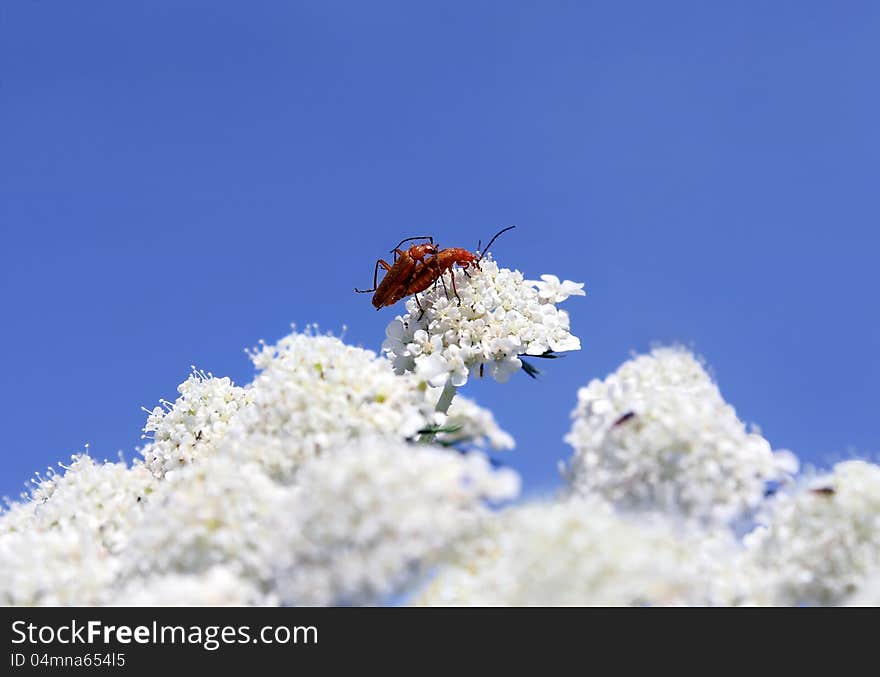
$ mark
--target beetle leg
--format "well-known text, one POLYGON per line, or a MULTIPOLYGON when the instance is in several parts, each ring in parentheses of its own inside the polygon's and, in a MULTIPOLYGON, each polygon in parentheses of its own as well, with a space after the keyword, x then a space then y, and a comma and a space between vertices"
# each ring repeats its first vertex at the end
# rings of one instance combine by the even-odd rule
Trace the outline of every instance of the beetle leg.
POLYGON ((461 306, 461 299, 457 291, 454 275, 454 272, 450 268, 450 273, 452 281, 452 285, 454 293, 458 301, 458 305, 461 306))
POLYGON ((420 313, 416 321, 420 321, 423 316, 426 310, 422 307, 417 294, 414 294, 414 298, 420 310, 420 313))
POLYGON ((440 266, 439 257, 435 254, 426 264, 433 264, 437 276, 434 281, 434 286, 436 291, 437 280, 439 279, 444 289, 444 293, 448 300, 448 292, 446 288, 445 281, 443 278, 443 271, 440 266))
POLYGON ((391 267, 385 260, 379 259, 376 263, 374 271, 374 282, 373 280, 374 288, 366 290, 362 290, 355 288, 354 291, 358 293, 368 293, 376 291, 378 287, 378 270, 381 265, 386 271, 390 271, 391 267))
POLYGON ((374 269, 374 287, 378 287, 377 282, 378 269, 380 265, 387 271, 385 272, 390 272, 392 268, 385 260, 379 259, 376 264, 376 266, 374 269))
MULTIPOLYGON (((436 279, 435 279, 433 283, 432 290, 435 294, 436 296, 437 288, 438 284, 442 281, 442 276, 436 279)), ((445 283, 443 283, 444 289, 445 292, 445 283)))
POLYGON ((440 273, 439 279, 441 282, 444 289, 444 292, 447 299, 448 299, 448 292, 442 272, 440 273))

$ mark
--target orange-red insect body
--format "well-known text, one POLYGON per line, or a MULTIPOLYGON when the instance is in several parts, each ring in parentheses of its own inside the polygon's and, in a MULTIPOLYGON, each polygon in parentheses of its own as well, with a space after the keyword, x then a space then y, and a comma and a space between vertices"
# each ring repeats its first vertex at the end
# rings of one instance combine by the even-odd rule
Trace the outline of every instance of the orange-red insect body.
POLYGON ((411 246, 408 250, 394 249, 396 258, 393 264, 388 264, 383 258, 377 261, 374 271, 374 285, 372 289, 366 290, 354 289, 359 293, 365 293, 374 292, 372 304, 377 310, 395 303, 411 293, 407 290, 419 266, 429 254, 437 254, 437 247, 432 243, 411 246), (381 282, 377 284, 378 280, 378 271, 380 266, 386 270, 386 274, 381 282))
MULTIPOLYGON (((440 251, 427 262, 416 270, 409 285, 409 294, 416 294, 424 291, 439 279, 456 264, 463 267, 470 265, 477 267, 479 260, 475 254, 463 248, 447 248, 440 251)), ((453 290, 458 298, 454 276, 452 277, 453 290)))

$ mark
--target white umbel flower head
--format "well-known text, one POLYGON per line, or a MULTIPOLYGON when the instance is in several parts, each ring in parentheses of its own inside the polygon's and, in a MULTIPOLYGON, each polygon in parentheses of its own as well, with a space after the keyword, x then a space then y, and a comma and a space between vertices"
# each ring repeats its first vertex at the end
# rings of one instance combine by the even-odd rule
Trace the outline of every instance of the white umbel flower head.
POLYGON ((654 509, 709 521, 727 521, 759 506, 769 481, 781 481, 797 470, 797 462, 789 452, 773 452, 768 442, 758 433, 749 431, 723 399, 718 388, 692 353, 680 348, 662 348, 630 360, 603 381, 595 380, 578 392, 578 404, 572 415, 575 423, 565 440, 574 447, 574 455, 565 472, 569 485, 576 493, 601 495, 622 508, 654 509))
POLYGON ((310 332, 292 333, 274 345, 264 345, 251 356, 256 367, 262 371, 252 383, 252 403, 237 417, 228 434, 228 451, 247 460, 258 462, 275 478, 289 482, 305 462, 361 436, 381 434, 403 439, 413 437, 427 425, 433 424, 436 418, 423 391, 414 380, 397 378, 387 360, 377 357, 375 353, 344 344, 339 338, 310 332))
POLYGON ((461 605, 470 606, 588 605, 614 606, 704 603, 709 599, 711 584, 699 553, 668 524, 657 520, 632 521, 617 515, 608 503, 596 498, 575 498, 564 501, 531 503, 509 509, 497 517, 480 537, 467 542, 459 550, 456 563, 443 569, 415 602, 422 605, 439 606, 461 605))
POLYGON ((761 525, 745 539, 755 562, 764 569, 775 586, 778 602, 786 604, 837 605, 856 592, 870 575, 880 570, 880 466, 862 461, 846 461, 835 466, 832 473, 805 480, 795 491, 778 493, 760 518, 761 525))
POLYGON ((282 510, 287 526, 285 535, 276 538, 280 544, 278 586, 282 601, 299 605, 372 604, 401 589, 433 563, 457 539, 472 532, 489 513, 484 502, 513 499, 519 490, 519 477, 510 470, 493 470, 486 458, 476 453, 465 455, 424 445, 405 445, 393 440, 363 439, 352 446, 306 464, 298 478, 298 486, 282 510))
POLYGON ((235 574, 229 567, 215 566, 201 574, 170 574, 150 577, 145 579, 137 578, 131 580, 114 593, 109 602, 110 606, 277 606, 273 596, 264 594, 255 584, 235 574))
POLYGON ((561 352, 580 349, 580 340, 570 333, 568 314, 554 305, 571 294, 583 293, 579 285, 566 281, 551 293, 542 294, 534 285, 546 284, 527 281, 519 271, 501 268, 491 258, 484 258, 478 268, 452 270, 461 304, 454 294, 449 276, 445 276, 445 288, 439 284, 419 296, 418 304, 414 296, 406 302, 407 314, 398 317, 387 326, 383 347, 398 374, 414 373, 418 379, 438 388, 450 381, 453 386, 463 386, 471 375, 482 375, 486 370, 497 382, 504 382, 523 365, 519 356, 539 356, 549 352, 561 352))
POLYGON ((201 460, 167 476, 154 493, 141 523, 134 531, 124 555, 126 577, 150 577, 154 575, 199 573, 218 565, 226 565, 236 575, 259 584, 267 580, 271 562, 275 524, 286 489, 269 478, 256 464, 247 463, 219 454, 201 460))
POLYGON ((163 400, 150 413, 144 429, 145 437, 152 437, 152 442, 142 450, 146 466, 158 477, 187 465, 200 457, 212 454, 225 433, 230 421, 249 401, 250 390, 235 385, 228 377, 219 378, 193 367, 192 374, 177 388, 181 396, 173 403, 163 400))

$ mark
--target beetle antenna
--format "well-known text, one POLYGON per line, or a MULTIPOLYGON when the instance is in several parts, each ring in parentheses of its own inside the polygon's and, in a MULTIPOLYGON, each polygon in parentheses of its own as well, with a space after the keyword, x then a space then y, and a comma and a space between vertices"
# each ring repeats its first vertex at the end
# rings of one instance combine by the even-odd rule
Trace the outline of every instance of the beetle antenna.
POLYGON ((391 250, 391 254, 402 245, 406 242, 416 240, 423 239, 427 239, 433 245, 433 236, 418 236, 414 237, 407 238, 401 241, 395 248, 391 250))
POLYGON ((506 232, 515 228, 517 226, 510 226, 501 230, 494 235, 487 245, 484 251, 480 251, 478 245, 478 250, 480 252, 480 256, 477 260, 478 262, 481 261, 484 255, 489 249, 496 239, 502 234, 506 232))

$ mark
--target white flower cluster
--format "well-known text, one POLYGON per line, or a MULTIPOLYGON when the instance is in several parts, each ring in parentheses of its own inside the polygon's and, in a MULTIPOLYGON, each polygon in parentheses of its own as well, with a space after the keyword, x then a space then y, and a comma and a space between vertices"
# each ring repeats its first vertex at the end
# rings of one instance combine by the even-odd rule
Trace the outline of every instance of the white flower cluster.
MULTIPOLYGON (((573 498, 569 500, 528 504, 507 510, 487 528, 486 532, 460 549, 457 563, 443 569, 417 600, 417 604, 437 606, 454 605, 482 606, 509 605, 677 605, 691 603, 711 603, 717 551, 708 562, 703 561, 708 549, 701 550, 694 538, 682 534, 671 524, 656 518, 628 519, 616 513, 610 505, 597 498, 573 498)), ((736 552, 731 548, 722 552, 727 557, 736 552)))
POLYGON ((762 567, 775 589, 777 604, 841 604, 872 576, 880 576, 880 466, 862 461, 848 461, 836 465, 832 473, 815 477, 801 483, 795 491, 776 494, 761 518, 761 526, 748 536, 746 542, 757 565, 762 567))
POLYGON ((581 389, 567 441, 574 449, 560 497, 497 510, 495 505, 519 495, 519 476, 498 467, 476 448, 511 449, 515 442, 489 411, 456 394, 456 388, 485 370, 499 382, 524 365, 524 359, 580 348, 558 303, 583 292, 582 285, 547 275, 534 282, 485 258, 479 268, 453 270, 460 305, 449 278, 407 304, 407 314, 388 325, 383 357, 310 329, 251 352, 258 374, 245 388, 195 369, 179 389, 180 397, 149 412, 144 463, 98 463, 85 454, 36 481, 28 497, 0 514, 0 603, 12 605, 81 604, 146 605, 279 605, 377 604, 419 593, 415 603, 433 605, 609 605, 872 604, 880 587, 880 466, 860 461, 841 462, 831 473, 794 483, 797 461, 789 452, 774 452, 768 442, 739 419, 699 361, 687 349, 661 348, 626 362, 616 372, 581 389), (757 513, 758 527, 741 540, 737 535, 757 513), (780 483, 783 489, 768 500, 768 483, 780 483))
POLYGON ((234 385, 228 377, 216 378, 212 374, 197 370, 193 366, 193 373, 177 388, 181 396, 173 403, 164 400, 150 412, 144 430, 145 436, 152 436, 152 442, 142 450, 146 465, 159 478, 192 462, 196 457, 212 454, 223 437, 231 419, 249 402, 250 390, 234 385))
POLYGON ((268 581, 271 571, 273 541, 286 489, 270 478, 255 464, 244 464, 227 456, 216 455, 204 459, 166 477, 151 498, 140 524, 133 531, 129 545, 123 554, 125 577, 150 578, 157 575, 198 573, 219 565, 227 566, 236 575, 260 585, 268 581))
POLYGON ((32 491, 33 520, 28 527, 37 529, 64 528, 73 523, 95 535, 106 550, 115 554, 124 548, 134 525, 139 521, 141 510, 156 487, 154 479, 141 463, 130 468, 123 462, 96 463, 88 454, 73 455, 71 465, 66 467, 63 474, 53 474, 32 491))
POLYGON ((423 428, 438 421, 428 400, 414 380, 397 378, 387 360, 379 358, 373 352, 347 345, 335 337, 306 332, 290 334, 274 345, 264 345, 250 356, 256 367, 262 371, 251 385, 251 404, 240 411, 227 432, 228 451, 248 461, 258 462, 275 478, 290 482, 304 463, 361 436, 386 435, 403 439, 413 437, 423 428))
POLYGON ((64 472, 38 477, 28 498, 0 514, 0 601, 9 604, 257 604, 377 601, 435 560, 445 548, 489 514, 485 502, 515 496, 519 480, 512 471, 493 470, 485 457, 416 443, 422 431, 442 445, 468 443, 500 449, 513 447, 513 439, 498 426, 492 414, 462 397, 445 414, 435 411, 440 394, 413 378, 395 375, 388 360, 342 343, 339 339, 310 332, 290 336, 252 355, 262 373, 245 388, 197 370, 179 387, 180 398, 151 412, 144 430, 154 438, 143 452, 146 463, 97 463, 86 455, 75 456, 64 472))
POLYGON ((484 503, 513 499, 519 491, 519 477, 510 470, 493 470, 484 456, 475 453, 466 455, 422 445, 407 445, 387 439, 363 439, 352 445, 306 464, 286 504, 281 508, 287 527, 283 534, 276 537, 283 546, 277 556, 282 563, 276 582, 281 600, 299 605, 372 604, 403 588, 443 554, 457 539, 473 531, 490 515, 484 503))
POLYGON ((141 513, 154 488, 155 479, 141 464, 129 469, 124 463, 97 463, 88 455, 75 455, 63 474, 52 471, 35 484, 28 502, 16 504, 0 517, 0 603, 14 605, 96 604, 101 602, 119 570, 118 554, 123 551, 140 518, 141 513))
POLYGON ((762 501, 767 482, 784 480, 797 469, 797 462, 789 452, 773 452, 768 442, 758 433, 749 431, 722 397, 717 386, 690 352, 680 348, 662 348, 628 361, 603 381, 595 380, 579 391, 573 426, 566 439, 576 452, 564 473, 573 491, 584 494, 599 494, 620 507, 657 510, 710 521, 726 521, 752 510, 762 501))
POLYGON ((482 376, 485 369, 498 382, 506 382, 511 374, 522 367, 521 355, 539 356, 549 352, 580 350, 580 340, 569 332, 569 315, 554 305, 571 295, 583 295, 582 285, 568 281, 561 283, 553 276, 543 276, 544 282, 527 281, 519 271, 501 268, 488 257, 476 268, 453 270, 457 299, 449 279, 421 295, 418 301, 413 297, 406 302, 407 313, 388 324, 383 350, 389 355, 397 374, 414 373, 418 379, 434 386, 444 386, 448 380, 454 386, 464 385, 470 375, 482 376))

